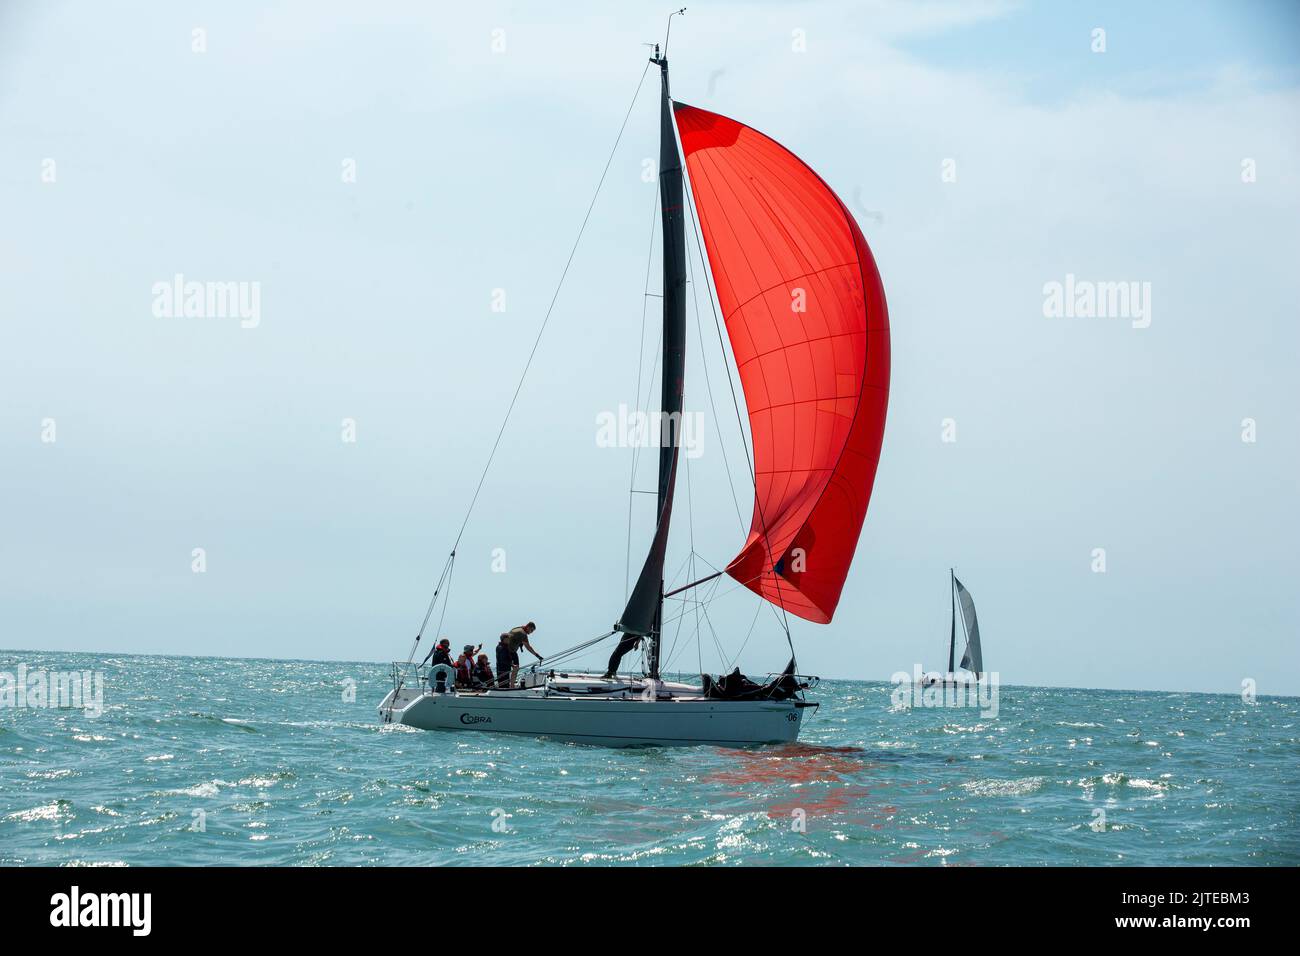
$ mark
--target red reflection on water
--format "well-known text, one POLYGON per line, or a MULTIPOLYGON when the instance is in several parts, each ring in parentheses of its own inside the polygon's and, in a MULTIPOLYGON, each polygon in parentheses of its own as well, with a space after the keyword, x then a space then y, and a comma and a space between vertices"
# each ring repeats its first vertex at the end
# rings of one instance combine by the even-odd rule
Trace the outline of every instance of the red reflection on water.
POLYGON ((800 809, 809 817, 837 816, 837 822, 881 829, 893 819, 897 812, 897 807, 891 804, 881 804, 874 806, 863 806, 872 799, 872 791, 869 787, 848 785, 834 790, 819 798, 807 799, 808 794, 791 800, 772 804, 768 811, 768 817, 774 819, 789 819, 800 809))
POLYGON ((731 787, 733 797, 750 798, 756 786, 768 790, 775 785, 785 790, 798 786, 798 792, 768 805, 767 816, 773 819, 790 819, 800 811, 808 818, 833 818, 836 825, 861 827, 876 830, 899 826, 893 822, 898 814, 898 806, 877 795, 876 790, 893 786, 909 786, 907 782, 878 779, 883 763, 865 758, 866 751, 856 747, 827 747, 796 743, 776 749, 761 751, 725 751, 732 766, 704 777, 702 781, 731 787))
POLYGON ((777 749, 762 751, 724 751, 733 767, 707 776, 703 781, 734 785, 771 783, 777 781, 791 783, 833 782, 880 766, 874 763, 845 755, 866 753, 859 747, 821 747, 803 744, 792 744, 777 749))

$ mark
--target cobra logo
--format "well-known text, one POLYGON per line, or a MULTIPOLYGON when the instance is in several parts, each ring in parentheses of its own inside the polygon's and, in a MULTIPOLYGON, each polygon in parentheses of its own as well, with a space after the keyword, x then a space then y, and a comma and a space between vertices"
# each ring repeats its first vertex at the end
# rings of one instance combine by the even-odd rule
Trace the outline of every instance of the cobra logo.
POLYGON ((481 723, 488 723, 492 722, 492 717, 484 715, 477 715, 466 713, 461 713, 459 720, 464 725, 469 725, 481 723))

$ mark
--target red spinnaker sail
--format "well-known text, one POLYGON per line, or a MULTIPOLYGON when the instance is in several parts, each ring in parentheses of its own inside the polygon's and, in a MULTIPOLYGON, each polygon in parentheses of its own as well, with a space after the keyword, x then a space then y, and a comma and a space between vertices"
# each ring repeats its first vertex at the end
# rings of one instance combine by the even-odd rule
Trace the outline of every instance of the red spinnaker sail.
POLYGON ((753 442, 756 494, 749 538, 726 572, 764 598, 809 621, 828 624, 836 609, 866 514, 880 452, 886 414, 890 362, 887 306, 875 261, 853 217, 824 181, 795 155, 765 135, 721 115, 676 102, 675 116, 715 285, 745 395, 753 442))

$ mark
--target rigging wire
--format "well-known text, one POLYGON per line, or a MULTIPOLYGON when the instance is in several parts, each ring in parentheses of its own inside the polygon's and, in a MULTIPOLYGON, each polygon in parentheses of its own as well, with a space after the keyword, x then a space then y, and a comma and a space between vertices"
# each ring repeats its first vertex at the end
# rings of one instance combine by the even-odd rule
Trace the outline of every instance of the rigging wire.
MULTIPOLYGON (((715 589, 708 597, 699 600, 704 604, 710 604, 723 597, 742 589, 747 589, 749 584, 758 579, 762 575, 758 575, 745 581, 733 582, 729 588, 719 594, 716 590, 722 578, 711 581, 709 585, 715 589)), ((681 601, 684 607, 675 615, 666 619, 664 623, 670 623, 689 612, 685 607, 686 603, 695 599, 691 598, 684 597, 668 599, 681 601)), ((773 606, 773 614, 777 607, 773 606)))
MULTIPOLYGON (((767 537, 767 524, 759 494, 754 463, 744 431, 744 427, 733 380, 728 369, 727 381, 729 386, 748 466, 755 493, 755 506, 762 524, 769 560, 775 568, 776 562, 767 537)), ((792 658, 796 657, 789 628, 788 616, 781 593, 780 575, 774 573, 773 578, 781 611, 781 623, 791 651, 792 658)), ((695 213, 692 189, 692 199, 684 203, 688 210, 696 237, 696 245, 706 277, 706 283, 710 279, 703 258, 703 241, 698 220, 695 213)), ((720 346, 725 351, 721 326, 713 295, 707 295, 709 302, 720 346)), ((689 190, 689 175, 685 179, 689 190)))
MULTIPOLYGON (((449 603, 452 581, 452 574, 454 567, 455 552, 453 551, 450 557, 450 563, 446 585, 446 590, 443 598, 442 607, 436 632, 441 634, 443 630, 443 625, 449 603)), ((430 651, 430 657, 432 654, 432 647, 430 651)))
POLYGON ((504 433, 506 427, 542 338, 588 222, 641 89, 651 64, 647 63, 625 115, 582 222, 524 367, 482 473, 456 540, 458 545, 467 524, 504 433))
MULTIPOLYGON (((691 577, 694 578, 696 574, 695 567, 695 553, 693 519, 693 498, 691 480, 690 456, 687 455, 687 489, 688 511, 690 531, 691 566, 691 577)), ((699 633, 700 624, 699 617, 700 606, 697 601, 695 605, 695 629, 697 653, 699 659, 700 669, 702 674, 702 654, 700 650, 699 633)))
MULTIPOLYGON (((594 638, 555 653, 546 659, 546 663, 551 666, 547 670, 553 670, 556 663, 573 657, 606 639, 618 632, 611 630, 594 638)), ((534 671, 538 665, 534 664, 529 667, 534 671)))
POLYGON ((732 667, 740 657, 752 636, 757 624, 758 618, 761 613, 763 604, 773 607, 769 602, 761 602, 756 612, 746 636, 745 640, 736 654, 728 664, 728 668, 732 667))
MULTIPOLYGON (((699 347, 706 388, 719 446, 738 523, 743 535, 745 526, 736 491, 734 477, 731 469, 714 397, 705 349, 705 338, 700 317, 701 311, 699 303, 698 287, 695 281, 692 258, 688 255, 686 256, 695 314, 699 347)), ((695 596, 681 598, 684 603, 691 602, 695 612, 695 630, 697 654, 697 664, 703 673, 702 654, 702 641, 700 641, 700 611, 704 612, 705 621, 708 625, 721 663, 726 661, 727 656, 707 614, 707 610, 704 606, 716 593, 716 585, 709 597, 702 598, 695 596)), ((693 532, 693 508, 691 503, 690 462, 688 457, 687 464, 688 504, 688 514, 691 524, 690 563, 690 580, 695 580, 696 575, 694 561, 697 556, 714 571, 720 575, 724 573, 701 555, 697 555, 694 545, 693 532)), ((675 648, 670 648, 668 656, 670 664, 675 655, 675 648)), ((725 349, 721 351, 724 370, 726 370, 726 354, 725 349)), ((681 618, 688 612, 684 606, 682 613, 676 617, 680 625, 681 618)), ((691 238, 695 243, 698 251, 700 247, 693 231, 691 238)), ((748 450, 747 445, 745 451, 748 461, 748 450)), ((751 622, 750 635, 754 629, 751 622)), ((744 437, 741 429, 742 441, 744 437)))
MULTIPOLYGON (((535 357, 569 271, 627 125, 649 71, 650 63, 646 62, 631 101, 625 114, 573 244, 522 371, 452 547, 450 555, 414 643, 408 662, 413 656, 426 626, 443 583, 450 571, 458 548, 498 449, 532 363, 535 357)), ((447 605, 444 598, 444 616, 447 605)))
MULTIPOLYGON (((659 181, 656 176, 650 227, 650 241, 647 257, 646 273, 642 299, 641 322, 637 368, 637 381, 634 393, 634 413, 639 413, 640 409, 642 375, 644 368, 646 318, 650 293, 650 282, 659 198, 659 181)), ((630 598, 630 562, 633 510, 636 473, 639 460, 639 444, 634 444, 632 458, 631 474, 629 484, 627 532, 627 551, 625 559, 625 602, 630 598)))
MULTIPOLYGON (((431 616, 438 597, 444 585, 449 583, 449 577, 455 560, 455 550, 453 550, 447 558, 419 629, 415 637, 407 659, 408 664, 412 661, 429 620, 431 616)), ((446 604, 444 599, 443 613, 445 616, 446 604)), ((441 617, 438 629, 441 629, 441 617)))
MULTIPOLYGON (((700 315, 698 287, 695 281, 691 256, 686 256, 690 276, 694 303, 698 338, 700 343, 701 361, 709 402, 730 491, 742 534, 745 532, 744 520, 740 507, 721 429, 720 418, 717 413, 708 368, 708 363, 704 355, 704 337, 700 315)), ((725 350, 722 354, 723 370, 727 371, 725 350)), ((706 296, 708 291, 706 284, 706 296)))
MULTIPOLYGON (((705 349, 705 338, 701 321, 698 288, 694 275, 692 258, 688 254, 686 258, 692 291, 692 298, 695 314, 701 366, 703 370, 710 410, 715 426, 715 430, 739 527, 743 536, 745 526, 726 449, 726 444, 722 431, 711 384, 708 360, 705 349)), ((682 597, 684 602, 691 601, 695 611, 695 629, 698 669, 703 673, 700 615, 702 611, 719 653, 719 663, 727 659, 704 605, 716 592, 716 586, 709 597, 703 598, 693 594, 689 597, 682 597)), ((690 462, 688 456, 687 463, 688 495, 688 509, 691 501, 690 478, 690 462)), ((719 575, 725 573, 701 555, 697 556, 719 575)), ((693 560, 696 555, 693 536, 693 514, 692 510, 691 552, 693 560)), ((697 573, 692 559, 690 579, 696 580, 697 573)), ((720 358, 726 371, 726 354, 724 350, 720 358)), ((696 240, 693 232, 690 240, 696 240)))
MULTIPOLYGON (((693 508, 690 460, 689 454, 686 458, 686 471, 688 538, 688 553, 684 565, 689 578, 693 579, 695 575, 695 565, 696 553, 694 543, 693 508)), ((678 626, 674 634, 673 642, 667 649, 666 657, 669 662, 673 659, 681 633, 683 614, 678 619, 678 626)), ((697 611, 696 615, 695 630, 698 644, 698 638, 699 624, 697 611)))
MULTIPOLYGON (((641 409, 649 406, 654 385, 654 379, 657 371, 660 354, 662 350, 662 328, 652 355, 652 364, 647 382, 644 400, 640 396, 638 387, 637 406, 635 410, 639 415, 641 409)), ((641 459, 642 447, 640 443, 641 435, 638 433, 638 441, 633 443, 633 483, 635 479, 635 473, 641 459)), ((630 488, 629 501, 630 508, 632 495, 636 493, 652 494, 657 495, 658 490, 638 492, 630 488)), ((629 514, 629 524, 628 547, 630 553, 631 519, 629 514)), ((648 436, 652 433, 647 430, 644 436, 648 436)))

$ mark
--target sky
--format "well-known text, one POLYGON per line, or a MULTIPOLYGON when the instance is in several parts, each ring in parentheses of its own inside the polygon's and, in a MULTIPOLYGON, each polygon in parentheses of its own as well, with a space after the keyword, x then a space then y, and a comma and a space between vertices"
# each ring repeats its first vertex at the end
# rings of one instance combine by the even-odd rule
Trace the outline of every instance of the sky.
MULTIPOLYGON (((641 3, 7 3, 0 15, 0 648, 384 661, 405 657, 468 505, 617 133, 671 6, 641 3), (176 277, 257 289, 257 311, 200 317, 169 312, 158 290, 176 277)), ((1296 386, 1300 194, 1300 8, 1288 3, 869 3, 695 2, 672 26, 674 96, 764 130, 814 167, 855 213, 883 274, 892 325, 892 384, 881 466, 853 567, 832 624, 791 623, 801 671, 826 677, 873 679, 946 664, 951 566, 976 598, 987 666, 1009 684, 1235 692, 1300 695, 1296 386), (1143 314, 1050 314, 1048 288, 1069 283, 1137 283, 1143 314)), ((429 626, 460 646, 535 619, 537 648, 547 654, 610 630, 651 529, 650 495, 629 496, 635 451, 597 442, 598 415, 637 404, 636 380, 650 371, 641 328, 655 186, 642 175, 658 136, 653 76, 638 97, 460 545, 445 616, 429 626)), ((729 398, 710 405, 702 371, 721 387, 725 368, 708 307, 690 308, 686 406, 705 422, 667 564, 674 575, 728 561, 742 544, 753 494, 741 480, 744 449, 729 398)), ((722 588, 710 603, 702 641, 692 620, 670 638, 673 669, 780 670, 789 654, 779 625, 748 591, 722 588)), ((652 455, 641 456, 635 487, 652 488, 652 455)))

